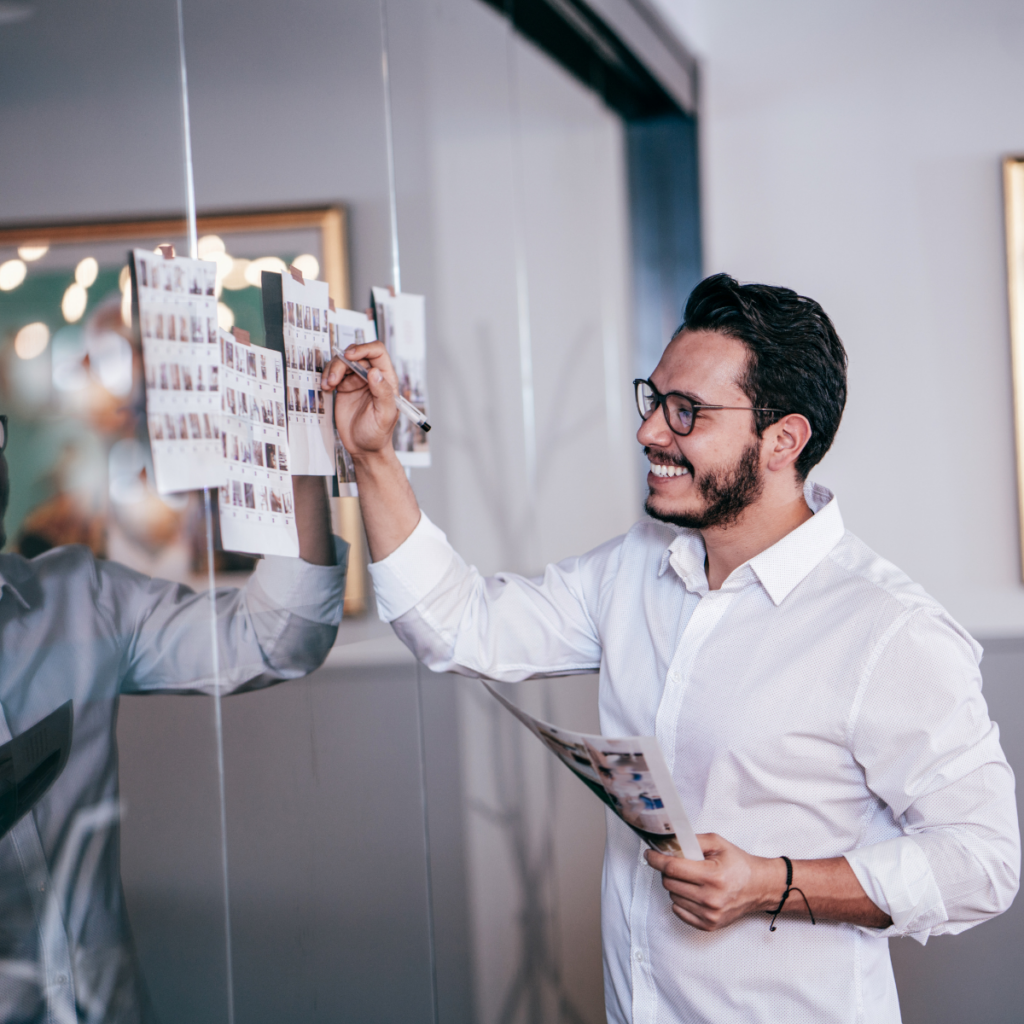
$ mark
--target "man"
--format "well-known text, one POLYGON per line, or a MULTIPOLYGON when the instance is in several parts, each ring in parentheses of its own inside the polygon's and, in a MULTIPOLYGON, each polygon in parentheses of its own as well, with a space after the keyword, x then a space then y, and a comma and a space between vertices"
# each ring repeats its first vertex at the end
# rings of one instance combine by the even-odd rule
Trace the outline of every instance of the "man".
MULTIPOLYGON (((77 1021, 132 1023, 150 1019, 133 952, 119 874, 116 718, 120 694, 215 692, 216 686, 211 631, 216 628, 221 693, 234 693, 306 674, 320 665, 334 642, 343 602, 348 547, 332 540, 324 480, 298 476, 293 480, 301 558, 263 558, 243 590, 219 589, 215 602, 180 585, 146 577, 113 562, 98 561, 81 545, 57 548, 30 560, 17 555, 0 555, 0 743, 18 735, 69 699, 74 699, 74 738, 65 770, 34 808, 0 842, 0 1021, 72 1024, 77 1021)), ((6 509, 9 491, 7 461, 0 454, 0 518, 6 509)), ((6 417, 1 419, 0 453, 6 445, 6 417)))
POLYGON ((548 566, 542 578, 479 577, 420 511, 390 447, 396 380, 382 347, 367 344, 346 353, 371 364, 368 388, 337 364, 329 370, 340 434, 355 463, 380 613, 428 667, 505 680, 599 670, 602 733, 657 735, 706 857, 700 863, 644 850, 636 834, 609 814, 602 908, 607 1015, 612 1022, 897 1022, 900 1016, 886 938, 956 933, 1007 909, 1018 887, 1019 845, 1012 777, 980 693, 979 646, 922 590, 844 530, 835 497, 805 477, 830 447, 846 400, 846 353, 821 306, 784 288, 746 285, 720 274, 701 283, 689 298, 683 322, 649 381, 635 382, 642 423, 637 436, 650 462, 647 520, 586 555, 548 566))

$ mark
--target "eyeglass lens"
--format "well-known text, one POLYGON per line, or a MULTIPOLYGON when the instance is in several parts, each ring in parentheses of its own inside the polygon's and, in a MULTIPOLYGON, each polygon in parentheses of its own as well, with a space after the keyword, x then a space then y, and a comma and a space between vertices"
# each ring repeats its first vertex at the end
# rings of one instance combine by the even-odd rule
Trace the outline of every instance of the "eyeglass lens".
POLYGON ((637 383, 637 404, 641 416, 645 421, 656 410, 659 404, 664 404, 666 419, 670 428, 674 432, 684 435, 692 430, 694 419, 694 407, 688 399, 672 394, 662 397, 645 380, 637 383))

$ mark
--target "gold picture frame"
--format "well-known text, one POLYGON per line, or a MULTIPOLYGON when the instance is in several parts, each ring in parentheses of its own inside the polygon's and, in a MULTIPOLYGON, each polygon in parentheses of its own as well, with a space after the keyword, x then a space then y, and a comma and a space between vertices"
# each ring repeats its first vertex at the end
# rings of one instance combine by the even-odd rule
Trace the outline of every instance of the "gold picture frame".
MULTIPOLYGON (((197 217, 197 235, 218 234, 268 233, 312 229, 320 231, 323 276, 337 305, 349 309, 350 295, 349 268, 345 245, 346 213, 343 207, 330 206, 293 209, 205 214, 197 217)), ((40 243, 48 245, 187 238, 186 218, 163 217, 117 221, 80 222, 65 224, 41 224, 0 227, 0 247, 40 243)))
MULTIPOLYGON (((330 296, 340 308, 349 308, 351 297, 349 266, 345 242, 347 224, 346 211, 342 206, 318 206, 289 209, 208 213, 197 217, 198 236, 215 234, 227 239, 234 235, 265 235, 310 230, 318 232, 321 258, 321 279, 328 284, 330 296)), ((180 241, 188 236, 185 217, 154 217, 145 218, 67 223, 41 223, 0 226, 0 248, 34 245, 50 246, 124 242, 128 245, 180 241)), ((344 606, 346 615, 361 615, 367 608, 367 558, 359 506, 357 498, 331 498, 332 528, 351 545, 344 606)))
POLYGON ((1019 525, 1021 540, 1021 573, 1024 580, 1024 156, 1008 156, 1003 159, 1003 175, 1008 293, 1017 472, 1019 525))

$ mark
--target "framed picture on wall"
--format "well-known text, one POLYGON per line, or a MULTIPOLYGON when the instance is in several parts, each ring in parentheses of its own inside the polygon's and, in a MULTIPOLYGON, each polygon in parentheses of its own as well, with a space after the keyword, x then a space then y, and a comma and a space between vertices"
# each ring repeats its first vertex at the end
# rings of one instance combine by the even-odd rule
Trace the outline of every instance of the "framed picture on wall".
MULTIPOLYGON (((141 356, 131 329, 131 292, 127 252, 171 243, 182 255, 188 252, 185 218, 156 217, 126 221, 0 226, 0 397, 11 420, 12 446, 7 450, 13 484, 6 531, 16 549, 29 556, 61 543, 85 543, 98 553, 152 574, 180 576, 205 572, 205 530, 199 497, 174 496, 163 500, 145 485, 148 448, 140 415, 141 356)), ((255 345, 264 343, 260 273, 298 265, 305 277, 325 281, 337 306, 348 307, 350 296, 344 208, 329 207, 229 212, 198 217, 199 257, 216 263, 217 318, 221 327, 246 329, 255 345)), ((346 615, 366 609, 366 559, 356 498, 333 500, 334 528, 352 544, 345 600, 346 615)), ((243 571, 253 563, 219 552, 216 567, 220 571, 243 571)))
POLYGON ((1009 308, 1015 424, 1019 519, 1022 559, 1021 573, 1024 579, 1024 155, 1006 157, 1003 162, 1003 172, 1009 308))

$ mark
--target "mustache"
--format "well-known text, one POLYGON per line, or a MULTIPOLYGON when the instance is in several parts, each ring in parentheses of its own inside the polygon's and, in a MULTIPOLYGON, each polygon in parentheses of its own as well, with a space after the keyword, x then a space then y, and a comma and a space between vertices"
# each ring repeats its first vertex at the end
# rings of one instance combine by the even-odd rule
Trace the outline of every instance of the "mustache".
POLYGON ((650 459, 653 456, 657 456, 659 460, 672 465, 684 468, 689 472, 691 476, 695 476, 693 465, 684 457, 678 453, 644 446, 643 451, 644 455, 650 459))

